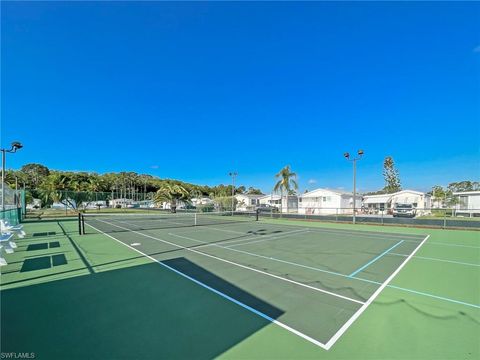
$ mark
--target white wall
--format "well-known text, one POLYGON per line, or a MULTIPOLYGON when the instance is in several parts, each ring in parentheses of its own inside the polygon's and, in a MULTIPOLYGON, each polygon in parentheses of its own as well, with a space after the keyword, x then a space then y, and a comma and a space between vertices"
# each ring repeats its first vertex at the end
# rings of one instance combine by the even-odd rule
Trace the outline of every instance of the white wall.
POLYGON ((391 206, 393 209, 396 203, 411 204, 415 205, 417 210, 422 210, 431 207, 431 197, 423 193, 419 194, 415 192, 403 191, 398 192, 392 195, 391 206))
POLYGON ((469 194, 463 195, 459 193, 455 196, 457 197, 462 201, 465 196, 467 201, 466 206, 461 204, 457 204, 455 207, 458 209, 461 209, 466 207, 468 209, 479 209, 480 211, 480 193, 478 194, 469 194))
POLYGON ((234 195, 238 202, 237 203, 236 210, 243 211, 252 210, 256 208, 260 202, 259 203, 259 199, 264 196, 262 195, 254 196, 243 194, 234 195))
MULTIPOLYGON (((318 215, 337 214, 352 213, 353 205, 353 195, 336 193, 327 189, 318 189, 306 194, 301 197, 301 203, 299 200, 299 208, 298 212, 304 214, 320 214, 318 215)), ((361 196, 357 196, 356 203, 357 208, 361 208, 361 196)))

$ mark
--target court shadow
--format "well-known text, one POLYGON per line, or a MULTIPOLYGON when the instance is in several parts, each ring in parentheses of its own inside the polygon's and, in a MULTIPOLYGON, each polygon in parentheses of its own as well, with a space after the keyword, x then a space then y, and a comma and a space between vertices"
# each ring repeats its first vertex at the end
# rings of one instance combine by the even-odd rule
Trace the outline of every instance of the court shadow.
MULTIPOLYGON (((1 308, 2 312, 1 333, 2 351, 7 353, 27 350, 35 353, 37 359, 204 359, 215 358, 269 324, 269 321, 156 263, 98 273, 2 291, 1 308)), ((167 265, 189 276, 250 305, 274 317, 280 316, 282 311, 185 259, 170 259, 167 265)))
POLYGON ((23 262, 23 264, 20 270, 21 273, 39 270, 48 269, 54 266, 58 266, 67 264, 67 260, 64 254, 58 254, 50 256, 51 255, 25 259, 23 262))
POLYGON ((29 244, 27 247, 26 251, 32 251, 43 250, 48 249, 48 243, 40 243, 36 244, 29 244))
POLYGON ((56 234, 56 232, 36 232, 32 234, 32 237, 40 237, 51 236, 55 236, 56 234))
POLYGON ((44 256, 40 257, 28 259, 24 261, 21 269, 20 272, 26 272, 47 269, 51 267, 51 260, 50 256, 44 256))
POLYGON ((282 315, 282 311, 234 285, 228 282, 214 274, 195 264, 183 257, 165 260, 161 262, 172 268, 192 278, 241 302, 275 319, 282 315))

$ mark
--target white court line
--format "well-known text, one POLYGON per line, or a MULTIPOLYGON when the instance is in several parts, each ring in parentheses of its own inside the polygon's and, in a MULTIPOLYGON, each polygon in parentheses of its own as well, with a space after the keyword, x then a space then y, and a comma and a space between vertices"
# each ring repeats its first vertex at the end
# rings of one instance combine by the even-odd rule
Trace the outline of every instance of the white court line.
POLYGON ((239 301, 220 291, 213 288, 208 285, 185 274, 174 268, 131 246, 100 230, 89 224, 86 224, 100 233, 135 251, 139 253, 160 265, 193 282, 232 302, 253 313, 259 316, 304 339, 326 350, 328 350, 325 344, 283 323, 239 301))
POLYGON ((431 235, 427 235, 425 238, 413 251, 404 261, 385 281, 372 295, 342 327, 335 334, 326 344, 327 350, 331 348, 335 343, 348 329, 354 322, 367 308, 388 284, 398 273, 414 255, 420 248, 428 239, 431 235))
MULTIPOLYGON (((457 261, 450 260, 444 259, 435 258, 419 256, 414 256, 414 258, 419 259, 435 261, 450 263, 462 265, 471 266, 480 267, 480 264, 469 263, 457 261)), ((393 252, 389 254, 393 255, 407 257, 408 255, 396 253, 394 253, 393 252)))
POLYGON ((287 282, 319 292, 327 294, 336 297, 363 305, 364 303, 358 300, 354 299, 341 295, 325 290, 321 289, 289 279, 279 276, 262 271, 248 266, 236 263, 232 261, 228 260, 212 255, 190 248, 182 246, 160 238, 156 237, 137 231, 122 227, 121 226, 106 222, 102 220, 98 220, 100 221, 121 228, 148 238, 165 243, 184 250, 188 251, 223 262, 242 268, 255 272, 287 282))

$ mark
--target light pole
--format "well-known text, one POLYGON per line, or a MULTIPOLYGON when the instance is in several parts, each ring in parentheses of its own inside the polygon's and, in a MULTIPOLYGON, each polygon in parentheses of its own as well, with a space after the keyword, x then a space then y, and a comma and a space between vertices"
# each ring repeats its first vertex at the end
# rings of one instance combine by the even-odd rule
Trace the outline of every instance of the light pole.
POLYGON ((23 146, 20 142, 16 141, 13 141, 10 149, 0 149, 2 153, 2 189, 1 196, 2 194, 1 204, 1 208, 3 212, 5 209, 5 205, 4 201, 5 195, 5 187, 4 189, 5 184, 6 158, 6 153, 14 153, 18 150, 22 148, 23 146))
POLYGON ((230 176, 232 177, 232 207, 231 211, 233 216, 234 208, 234 203, 235 185, 235 179, 238 174, 237 172, 230 172, 229 175, 230 176))
POLYGON ((357 223, 356 222, 356 161, 361 159, 364 153, 365 152, 361 149, 357 151, 358 157, 352 159, 350 158, 350 154, 348 152, 344 153, 344 157, 349 161, 353 161, 353 224, 357 223))

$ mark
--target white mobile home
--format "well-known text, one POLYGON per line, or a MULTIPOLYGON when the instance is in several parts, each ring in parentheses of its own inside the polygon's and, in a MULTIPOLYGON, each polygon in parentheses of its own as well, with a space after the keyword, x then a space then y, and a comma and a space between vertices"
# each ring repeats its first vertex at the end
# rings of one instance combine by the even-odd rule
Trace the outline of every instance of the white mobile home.
POLYGON ((281 206, 280 211, 283 213, 297 213, 298 211, 299 201, 299 197, 296 195, 287 195, 289 196, 284 196, 281 200, 281 206))
MULTIPOLYGON (((353 195, 352 193, 339 190, 334 190, 320 188, 303 194, 299 197, 298 212, 302 214, 320 215, 335 214, 349 214, 353 213, 353 195)), ((360 209, 362 197, 360 195, 356 195, 356 200, 355 202, 356 208, 360 209)))
POLYGON ((275 194, 271 194, 269 195, 264 195, 263 197, 259 198, 259 204, 262 205, 268 205, 272 207, 280 208, 281 204, 281 199, 280 195, 275 194))
POLYGON ((200 198, 192 198, 191 201, 193 206, 206 205, 213 204, 214 202, 213 200, 207 197, 202 197, 200 198))
POLYGON ((383 211, 389 212, 394 208, 396 204, 411 204, 417 211, 417 215, 424 215, 430 212, 431 204, 431 196, 422 192, 411 190, 404 190, 391 194, 371 195, 367 195, 363 196, 363 207, 366 212, 371 213, 379 213, 383 211))
POLYGON ((238 194, 234 196, 237 200, 236 210, 241 211, 250 211, 255 210, 256 207, 260 204, 259 200, 265 196, 262 194, 259 195, 255 194, 238 194))
POLYGON ((466 192, 456 192, 452 194, 458 198, 458 204, 455 205, 455 212, 457 216, 466 216, 473 217, 480 216, 480 191, 470 191, 466 192))

